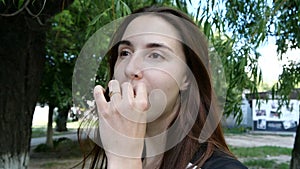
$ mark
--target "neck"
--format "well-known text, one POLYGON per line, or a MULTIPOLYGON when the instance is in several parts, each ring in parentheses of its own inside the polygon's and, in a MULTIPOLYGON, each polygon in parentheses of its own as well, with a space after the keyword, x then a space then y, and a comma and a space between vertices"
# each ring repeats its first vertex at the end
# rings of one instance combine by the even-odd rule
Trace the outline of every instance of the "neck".
POLYGON ((163 113, 160 117, 153 121, 154 122, 147 123, 146 135, 145 140, 145 147, 146 156, 144 164, 144 166, 148 165, 152 166, 156 166, 156 165, 160 166, 161 162, 161 160, 165 151, 167 140, 167 132, 165 132, 168 128, 172 122, 177 116, 180 105, 179 103, 175 102, 174 107, 173 105, 172 111, 168 111, 163 113))

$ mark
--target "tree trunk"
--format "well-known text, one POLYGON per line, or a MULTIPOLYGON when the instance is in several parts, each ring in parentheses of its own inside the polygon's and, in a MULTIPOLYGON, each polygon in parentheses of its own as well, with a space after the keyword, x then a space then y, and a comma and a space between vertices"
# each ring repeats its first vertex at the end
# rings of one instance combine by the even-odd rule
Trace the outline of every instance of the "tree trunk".
POLYGON ((48 121, 47 128, 47 133, 46 144, 49 148, 53 148, 53 124, 52 126, 53 120, 53 114, 55 106, 50 104, 49 105, 48 121))
POLYGON ((72 0, 45 1, 46 5, 44 7, 44 1, 35 1, 35 4, 30 1, 23 2, 28 6, 19 13, 15 12, 19 10, 16 6, 17 1, 5 0, 0 4, 0 14, 13 14, 10 16, 0 16, 0 69, 0 131, 1 135, 0 140, 0 168, 9 169, 23 169, 28 168, 31 133, 32 118, 38 94, 41 77, 45 60, 45 32, 48 28, 40 23, 46 23, 46 20, 70 4, 72 0), (37 17, 30 16, 29 11, 35 14, 39 12, 43 8, 41 15, 37 17))
POLYGON ((28 22, 21 16, 8 18, 6 17, 0 17, 1 28, 0 26, 0 65, 1 69, 0 82, 1 83, 0 88, 0 131, 1 135, 0 140, 1 150, 0 157, 0 168, 27 168, 29 157, 31 130, 32 120, 33 114, 37 99, 40 82, 41 73, 43 69, 44 57, 45 53, 44 49, 45 41, 45 36, 44 32, 31 30, 27 27, 28 22))
POLYGON ((299 169, 300 167, 300 126, 298 123, 297 132, 296 130, 296 135, 293 149, 292 153, 292 157, 290 165, 290 169, 299 169))
POLYGON ((58 115, 56 121, 56 131, 60 132, 69 130, 67 128, 67 121, 68 115, 70 108, 70 106, 67 106, 61 109, 59 109, 58 115))

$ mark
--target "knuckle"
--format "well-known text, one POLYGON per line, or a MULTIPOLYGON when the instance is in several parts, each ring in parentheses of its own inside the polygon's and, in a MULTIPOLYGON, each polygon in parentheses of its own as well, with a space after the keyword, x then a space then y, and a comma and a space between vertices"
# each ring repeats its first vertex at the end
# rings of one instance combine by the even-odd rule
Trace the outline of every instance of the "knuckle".
POLYGON ((111 80, 108 85, 109 87, 110 85, 110 87, 115 85, 119 85, 119 82, 116 80, 111 80))
POLYGON ((117 103, 113 102, 111 102, 110 105, 110 112, 113 113, 117 112, 120 108, 118 107, 120 107, 117 103))
POLYGON ((103 87, 99 85, 98 85, 94 87, 94 93, 97 94, 98 94, 103 91, 103 87))

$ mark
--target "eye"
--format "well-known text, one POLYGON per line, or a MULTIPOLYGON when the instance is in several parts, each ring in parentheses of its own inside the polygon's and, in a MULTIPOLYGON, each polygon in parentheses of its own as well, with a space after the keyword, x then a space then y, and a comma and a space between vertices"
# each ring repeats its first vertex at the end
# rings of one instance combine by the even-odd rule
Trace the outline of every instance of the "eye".
POLYGON ((119 51, 119 56, 122 57, 126 57, 131 55, 131 51, 127 49, 123 49, 119 51))
POLYGON ((161 54, 157 53, 151 53, 148 57, 148 58, 155 59, 164 59, 164 58, 161 54))

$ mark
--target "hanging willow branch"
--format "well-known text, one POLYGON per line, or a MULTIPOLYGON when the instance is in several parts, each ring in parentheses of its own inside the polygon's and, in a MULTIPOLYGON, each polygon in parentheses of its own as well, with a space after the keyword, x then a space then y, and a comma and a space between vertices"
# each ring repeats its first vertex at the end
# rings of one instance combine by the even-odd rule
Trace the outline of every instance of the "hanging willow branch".
POLYGON ((30 4, 30 0, 26 0, 24 4, 20 9, 13 13, 9 14, 0 14, 0 16, 9 17, 15 16, 21 12, 25 9, 29 15, 30 15, 37 19, 37 20, 40 25, 44 25, 46 24, 42 23, 41 18, 40 20, 39 16, 42 12, 44 10, 45 6, 47 0, 44 0, 42 7, 38 13, 37 14, 33 14, 29 8, 28 7, 29 2, 30 4))
POLYGON ((0 16, 2 16, 9 17, 14 16, 18 14, 24 10, 26 8, 27 8, 28 5, 30 1, 31 0, 27 0, 23 6, 23 7, 16 11, 16 12, 9 14, 0 14, 0 16))

